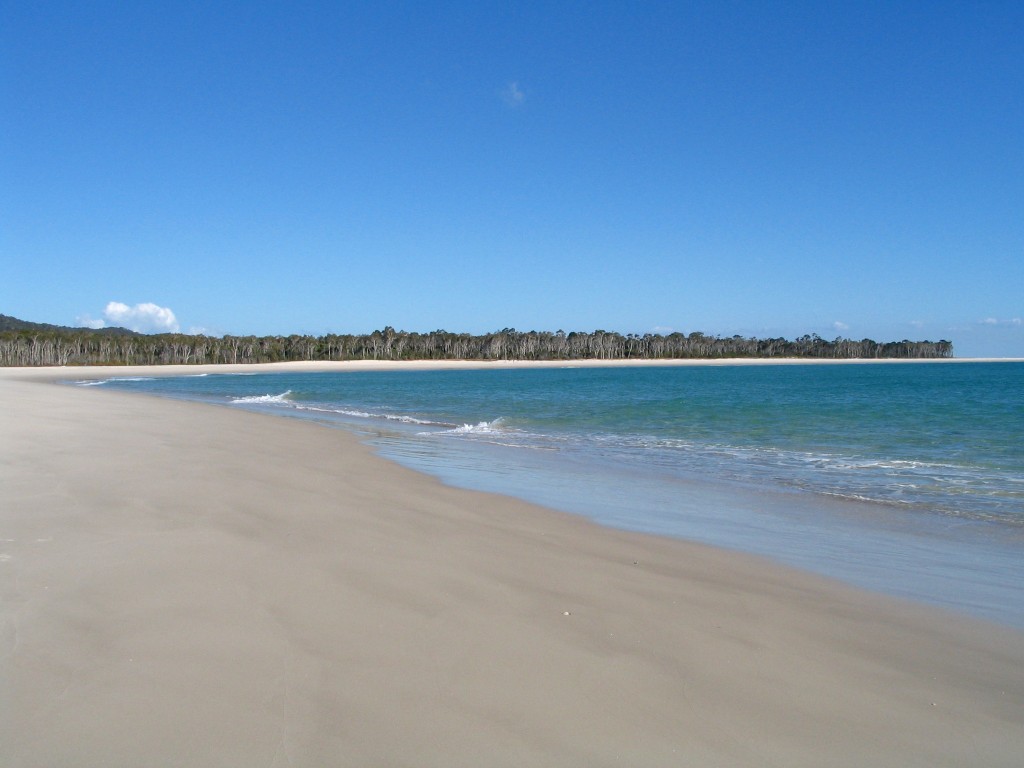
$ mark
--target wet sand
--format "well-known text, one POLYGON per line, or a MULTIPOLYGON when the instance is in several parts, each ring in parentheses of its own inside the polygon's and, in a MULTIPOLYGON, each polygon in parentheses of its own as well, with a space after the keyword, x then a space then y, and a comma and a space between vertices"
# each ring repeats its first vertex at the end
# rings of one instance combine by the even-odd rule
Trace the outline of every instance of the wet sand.
MULTIPOLYGON (((346 432, 264 415, 88 388, 60 387, 26 379, 54 376, 53 372, 0 371, 0 717, 0 763, 11 766, 208 765, 598 766, 603 765, 1018 765, 1024 750, 1024 633, 864 592, 753 557, 674 540, 604 529, 581 519, 504 497, 455 489, 376 457, 346 432)), ((70 370, 67 379, 97 374, 70 370)))

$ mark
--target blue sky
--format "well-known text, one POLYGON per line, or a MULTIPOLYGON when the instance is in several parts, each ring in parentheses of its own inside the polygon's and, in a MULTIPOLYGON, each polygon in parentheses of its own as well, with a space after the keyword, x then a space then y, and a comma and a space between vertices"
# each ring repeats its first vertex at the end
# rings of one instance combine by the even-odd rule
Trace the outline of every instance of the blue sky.
POLYGON ((729 335, 951 339, 959 356, 1024 356, 1024 7, 1022 3, 727 2, 685 3, 3 2, 0 9, 0 312, 39 322, 111 324, 249 334, 365 332, 388 325, 411 331, 567 330, 692 331, 729 335))

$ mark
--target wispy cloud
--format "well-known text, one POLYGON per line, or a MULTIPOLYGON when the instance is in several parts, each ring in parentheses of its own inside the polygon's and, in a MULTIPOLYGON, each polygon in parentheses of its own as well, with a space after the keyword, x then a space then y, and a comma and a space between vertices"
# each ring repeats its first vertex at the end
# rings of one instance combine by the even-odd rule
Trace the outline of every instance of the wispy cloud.
POLYGON ((77 321, 84 326, 96 329, 109 326, 122 327, 141 333, 177 333, 180 327, 173 311, 169 308, 150 303, 140 303, 133 306, 111 300, 106 306, 102 314, 104 319, 95 319, 88 316, 79 317, 77 321))
POLYGON ((1024 319, 1018 317, 1016 318, 1002 319, 993 317, 989 317, 979 321, 981 325, 998 326, 1024 326, 1024 319))
POLYGON ((502 92, 502 96, 506 104, 511 107, 518 107, 525 103, 526 95, 519 85, 518 81, 511 81, 506 86, 502 92))
POLYGON ((841 321, 836 320, 832 325, 833 329, 839 332, 844 332, 849 330, 849 325, 841 321))

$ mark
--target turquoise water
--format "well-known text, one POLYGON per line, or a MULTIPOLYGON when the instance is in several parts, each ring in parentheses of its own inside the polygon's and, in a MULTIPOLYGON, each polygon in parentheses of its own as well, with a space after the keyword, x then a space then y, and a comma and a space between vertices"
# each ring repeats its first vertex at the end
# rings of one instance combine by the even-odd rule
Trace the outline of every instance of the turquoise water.
POLYGON ((1024 364, 1017 363, 898 364, 631 368, 586 368, 225 375, 110 381, 107 386, 215 402, 353 428, 386 456, 459 485, 511 494, 621 527, 683 537, 760 554, 862 585, 1024 627, 1024 364))

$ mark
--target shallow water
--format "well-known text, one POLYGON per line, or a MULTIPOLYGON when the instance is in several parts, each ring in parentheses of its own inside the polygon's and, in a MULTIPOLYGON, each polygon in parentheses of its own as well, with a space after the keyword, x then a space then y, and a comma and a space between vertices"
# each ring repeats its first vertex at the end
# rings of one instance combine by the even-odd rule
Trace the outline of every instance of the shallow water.
POLYGON ((505 493, 591 517, 606 525, 682 537, 760 554, 876 590, 922 600, 1018 626, 1024 625, 1024 363, 964 363, 888 365, 542 369, 225 375, 111 381, 108 386, 202 400, 308 419, 356 430, 385 456, 458 485, 505 493))

